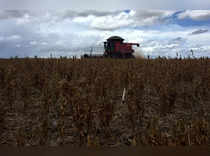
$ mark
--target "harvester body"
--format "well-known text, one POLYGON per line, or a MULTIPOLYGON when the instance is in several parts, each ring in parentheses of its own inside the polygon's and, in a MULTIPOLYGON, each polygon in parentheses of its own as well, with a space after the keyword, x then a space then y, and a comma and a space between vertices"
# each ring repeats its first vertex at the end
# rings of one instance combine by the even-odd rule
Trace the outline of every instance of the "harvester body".
POLYGON ((122 42, 125 40, 123 38, 116 36, 115 36, 108 38, 106 43, 105 41, 104 43, 104 48, 105 50, 104 55, 105 57, 118 58, 134 58, 133 54, 134 52, 134 50, 132 48, 133 45, 139 46, 139 44, 137 43, 126 43, 122 42))
MULTIPOLYGON (((109 58, 134 58, 133 54, 134 52, 134 50, 132 48, 133 45, 135 45, 139 47, 139 44, 137 43, 123 43, 124 39, 118 36, 113 36, 109 38, 108 38, 106 42, 104 42, 104 53, 102 57, 109 58)), ((85 57, 92 58, 86 54, 85 57)), ((92 56, 93 57, 95 58, 95 56, 92 56)))

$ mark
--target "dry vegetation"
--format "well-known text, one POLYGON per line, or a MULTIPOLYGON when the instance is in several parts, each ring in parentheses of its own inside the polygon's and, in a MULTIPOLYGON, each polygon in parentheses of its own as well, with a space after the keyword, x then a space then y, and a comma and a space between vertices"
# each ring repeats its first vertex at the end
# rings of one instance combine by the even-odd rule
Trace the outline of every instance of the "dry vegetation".
POLYGON ((22 147, 23 146, 58 146, 66 144, 74 146, 112 147, 156 145, 167 146, 210 145, 210 59, 187 59, 183 60, 179 59, 165 59, 145 60, 141 59, 133 60, 113 60, 93 59, 87 60, 65 59, 16 59, 0 60, 0 144, 22 147), (125 101, 122 103, 122 95, 125 87, 125 101))

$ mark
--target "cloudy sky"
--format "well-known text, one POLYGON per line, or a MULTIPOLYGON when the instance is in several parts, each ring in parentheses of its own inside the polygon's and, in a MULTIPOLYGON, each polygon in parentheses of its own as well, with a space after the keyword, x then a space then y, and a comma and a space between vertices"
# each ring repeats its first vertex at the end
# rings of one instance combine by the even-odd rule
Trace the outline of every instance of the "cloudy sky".
POLYGON ((104 41, 109 37, 113 35, 119 35, 124 38, 126 42, 135 42, 140 43, 141 47, 138 51, 141 51, 144 55, 157 56, 167 56, 174 57, 177 53, 182 56, 189 56, 192 49, 194 51, 194 55, 198 57, 203 56, 210 56, 210 0, 178 0, 174 1, 170 0, 149 0, 145 1, 135 0, 108 0, 104 1, 98 0, 43 0, 38 0, 34 1, 30 0, 0 0, 0 57, 5 58, 15 56, 24 57, 28 56, 31 57, 35 56, 45 57, 49 57, 52 52, 52 56, 63 56, 80 55, 90 50, 90 47, 99 47, 94 49, 98 52, 103 52, 102 46, 104 41))

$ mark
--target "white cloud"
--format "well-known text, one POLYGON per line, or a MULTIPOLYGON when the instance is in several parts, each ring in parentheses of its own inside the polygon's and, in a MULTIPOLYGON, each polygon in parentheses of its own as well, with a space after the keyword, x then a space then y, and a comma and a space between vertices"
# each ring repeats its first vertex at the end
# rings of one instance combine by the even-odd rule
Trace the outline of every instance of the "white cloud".
POLYGON ((45 46, 49 44, 46 42, 41 42, 41 45, 45 46))
POLYGON ((104 16, 100 15, 99 17, 97 12, 96 11, 94 16, 94 14, 92 14, 85 16, 80 16, 74 17, 72 21, 78 23, 86 25, 99 30, 112 30, 121 28, 129 26, 131 27, 144 26, 148 26, 164 22, 164 18, 168 17, 174 13, 174 11, 170 11, 152 10, 140 10, 136 11, 132 10, 128 13, 127 13, 123 11, 119 12, 115 13, 117 12, 104 13, 104 16))
POLYGON ((17 44, 16 47, 19 48, 22 46, 19 44, 17 44))
POLYGON ((185 11, 177 16, 179 17, 177 18, 181 19, 190 18, 194 20, 201 21, 206 20, 210 20, 210 10, 187 10, 185 11))
MULTIPOLYGON (((103 46, 103 42, 109 37, 115 35, 122 36, 125 40, 125 42, 135 42, 140 43, 141 52, 142 50, 145 55, 159 56, 167 56, 165 55, 175 56, 177 51, 187 51, 193 48, 199 48, 196 52, 200 54, 209 50, 207 45, 209 44, 210 36, 208 32, 196 35, 188 35, 194 32, 198 33, 203 31, 195 32, 198 30, 208 30, 207 26, 182 27, 181 25, 167 23, 165 19, 171 16, 175 11, 159 10, 139 10, 135 11, 133 10, 125 12, 126 11, 106 11, 102 12, 98 11, 79 11, 81 12, 65 10, 63 11, 51 11, 35 13, 25 12, 18 17, 12 18, 19 11, 12 12, 14 13, 9 12, 11 18, 6 18, 6 20, 2 20, 0 24, 0 29, 5 31, 0 32, 0 42, 5 44, 0 44, 0 48, 4 50, 5 54, 0 53, 0 57, 15 55, 23 56, 25 53, 32 56, 36 55, 39 56, 48 56, 53 51, 57 56, 62 55, 68 55, 75 54, 80 55, 84 52, 84 48, 96 46, 103 46)), ((100 52, 103 52, 101 48, 100 52)))
POLYGON ((172 49, 170 48, 175 48, 179 46, 179 44, 169 44, 164 46, 161 48, 172 49))
POLYGON ((11 35, 9 36, 0 36, 0 41, 16 41, 21 39, 21 36, 17 35, 11 35))
POLYGON ((9 36, 5 39, 10 40, 17 40, 21 39, 21 36, 17 35, 11 35, 13 36, 9 36))
POLYGON ((128 14, 124 12, 121 12, 121 13, 115 16, 109 16, 96 18, 95 21, 94 19, 90 25, 91 27, 104 30, 108 30, 115 29, 126 26, 132 25, 134 22, 132 18, 131 18, 134 14, 132 12, 128 14))
POLYGON ((103 16, 98 16, 90 15, 86 17, 81 17, 83 16, 73 18, 73 22, 77 23, 84 24, 93 28, 101 30, 112 30, 127 26, 134 24, 134 20, 132 18, 135 14, 134 10, 129 13, 121 12, 117 14, 113 15, 112 14, 103 16))
POLYGON ((64 41, 60 40, 58 41, 56 41, 55 44, 59 46, 63 46, 62 45, 64 46, 64 44, 65 46, 64 41))
POLYGON ((37 41, 30 41, 29 44, 33 46, 38 44, 37 41))
POLYGON ((203 46, 200 48, 206 51, 210 51, 210 46, 208 45, 207 46, 203 46))
POLYGON ((172 15, 175 11, 161 10, 138 10, 136 13, 135 17, 135 21, 137 26, 152 25, 157 23, 161 23, 164 22, 164 19, 172 15))
POLYGON ((24 14, 24 16, 19 18, 17 18, 16 22, 17 20, 17 24, 22 25, 29 23, 31 18, 33 18, 29 16, 31 15, 28 14, 24 14))

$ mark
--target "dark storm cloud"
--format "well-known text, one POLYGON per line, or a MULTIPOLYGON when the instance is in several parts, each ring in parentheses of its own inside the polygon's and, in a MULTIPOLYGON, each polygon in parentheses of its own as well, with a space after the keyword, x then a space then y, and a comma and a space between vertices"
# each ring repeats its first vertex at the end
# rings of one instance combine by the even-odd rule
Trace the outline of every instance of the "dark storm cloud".
POLYGON ((191 19, 197 21, 209 21, 210 19, 210 11, 209 9, 207 10, 186 10, 179 14, 178 17, 180 19, 191 19))
POLYGON ((167 11, 161 10, 138 10, 137 15, 136 16, 140 18, 144 18, 155 17, 160 17, 166 14, 164 13, 167 11))
POLYGON ((182 43, 186 41, 186 39, 181 37, 177 37, 169 41, 171 43, 182 43))
POLYGON ((31 13, 27 10, 3 10, 1 11, 0 12, 0 19, 7 19, 16 18, 20 18, 24 16, 26 14, 28 14, 31 13))
POLYGON ((189 35, 195 35, 202 34, 208 32, 208 30, 206 29, 201 29, 194 31, 189 35))

